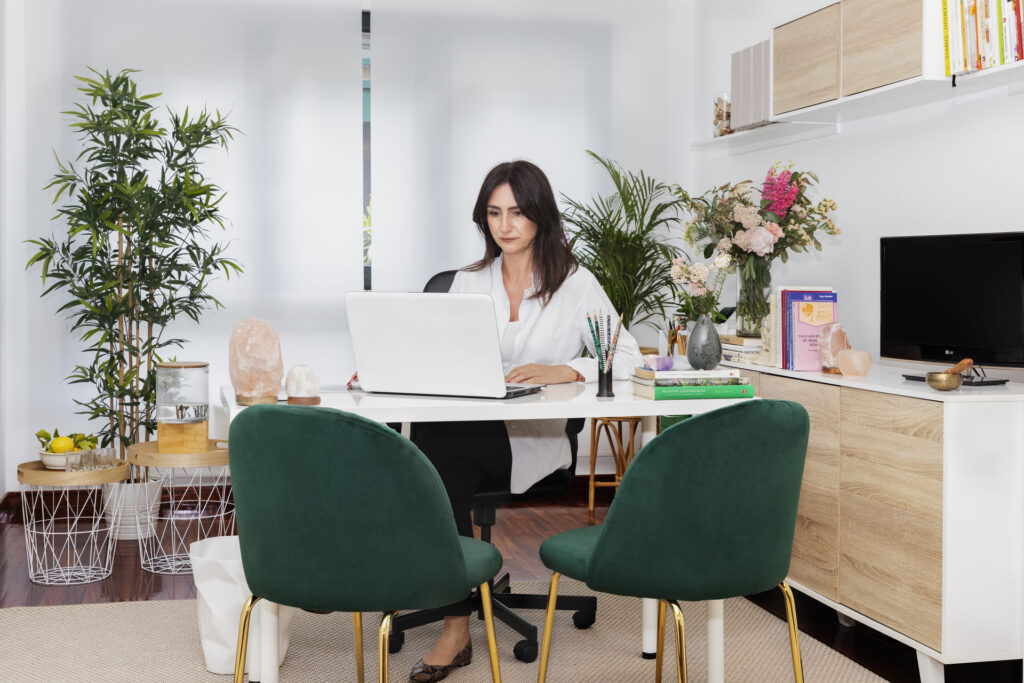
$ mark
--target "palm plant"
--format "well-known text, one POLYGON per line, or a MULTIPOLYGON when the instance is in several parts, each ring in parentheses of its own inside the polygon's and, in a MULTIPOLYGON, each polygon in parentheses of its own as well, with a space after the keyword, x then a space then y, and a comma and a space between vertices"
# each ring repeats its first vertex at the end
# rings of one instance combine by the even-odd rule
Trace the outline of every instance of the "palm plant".
POLYGON ((206 289, 216 273, 241 273, 241 265, 222 255, 226 245, 209 242, 209 226, 224 227, 219 205, 224 193, 204 177, 196 154, 210 147, 225 147, 234 130, 220 113, 170 114, 170 130, 160 127, 150 101, 159 94, 139 95, 128 69, 113 75, 92 70, 95 78, 77 77, 89 102, 66 113, 76 119, 70 126, 80 133, 85 145, 76 160, 82 167, 57 159, 58 171, 46 188, 56 188, 55 204, 66 197, 55 218, 66 222, 67 231, 59 237, 28 240, 38 248, 25 266, 41 265, 45 295, 59 290, 67 297, 57 310, 65 312, 87 346, 90 363, 76 366, 67 381, 91 385, 96 395, 78 403, 90 419, 101 420, 100 445, 124 448, 154 430, 155 373, 152 365, 166 349, 182 346, 185 340, 164 337, 165 326, 181 315, 197 321, 205 308, 221 305, 206 289))
POLYGON ((569 206, 562 213, 564 222, 569 226, 570 242, 580 263, 594 274, 627 326, 640 323, 657 326, 657 317, 666 318, 666 308, 675 309, 678 295, 677 287, 671 276, 672 260, 680 255, 681 250, 666 240, 669 229, 677 223, 681 200, 673 196, 668 186, 653 179, 641 171, 637 173, 621 170, 616 163, 588 150, 589 154, 607 170, 616 191, 608 196, 596 196, 585 204, 562 194, 562 199, 569 206))

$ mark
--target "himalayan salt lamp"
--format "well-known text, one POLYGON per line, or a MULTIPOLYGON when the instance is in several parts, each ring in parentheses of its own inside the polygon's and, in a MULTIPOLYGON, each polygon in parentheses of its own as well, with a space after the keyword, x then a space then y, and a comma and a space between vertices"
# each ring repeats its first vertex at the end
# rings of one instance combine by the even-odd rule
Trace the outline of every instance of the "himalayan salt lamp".
POLYGON ((857 377, 864 376, 868 371, 871 365, 871 356, 869 351, 845 349, 836 354, 836 363, 839 370, 844 377, 857 377))
POLYGON ((840 323, 834 322, 824 325, 819 336, 818 349, 823 372, 833 374, 839 374, 840 372, 837 362, 838 353, 850 349, 850 344, 847 336, 840 323))
POLYGON ((229 369, 230 379, 236 395, 236 402, 240 405, 250 405, 262 403, 276 403, 284 373, 279 337, 267 319, 249 318, 240 322, 232 332, 229 343, 229 369))
POLYGON ((320 385, 318 376, 311 366, 303 364, 292 366, 288 373, 285 382, 285 388, 288 403, 302 405, 319 405, 321 401, 319 394, 320 385))

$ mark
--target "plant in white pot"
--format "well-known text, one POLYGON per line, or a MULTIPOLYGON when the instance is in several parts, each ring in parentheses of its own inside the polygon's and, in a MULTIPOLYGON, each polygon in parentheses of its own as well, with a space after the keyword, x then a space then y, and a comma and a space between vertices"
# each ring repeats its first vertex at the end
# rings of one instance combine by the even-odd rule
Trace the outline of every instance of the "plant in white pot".
POLYGON ((99 423, 100 445, 113 447, 123 460, 128 445, 150 438, 154 431, 155 365, 169 349, 180 348, 186 340, 165 336, 166 325, 183 315, 197 322, 204 309, 221 306, 207 288, 219 273, 229 278, 243 268, 224 254, 226 245, 210 240, 210 228, 224 226, 219 206, 224 193, 204 176, 198 154, 209 148, 226 148, 234 130, 219 112, 168 112, 170 123, 166 128, 157 120, 152 102, 159 94, 139 95, 130 70, 103 73, 90 69, 93 77, 77 77, 86 100, 67 113, 74 119, 70 126, 81 135, 82 148, 74 162, 57 160, 58 171, 46 188, 57 190, 53 202, 59 205, 55 220, 64 221, 65 231, 52 237, 30 240, 37 248, 26 267, 40 266, 45 296, 55 292, 65 296, 57 311, 66 313, 85 346, 89 361, 75 367, 67 381, 91 386, 95 392, 89 400, 76 400, 83 413, 99 423))

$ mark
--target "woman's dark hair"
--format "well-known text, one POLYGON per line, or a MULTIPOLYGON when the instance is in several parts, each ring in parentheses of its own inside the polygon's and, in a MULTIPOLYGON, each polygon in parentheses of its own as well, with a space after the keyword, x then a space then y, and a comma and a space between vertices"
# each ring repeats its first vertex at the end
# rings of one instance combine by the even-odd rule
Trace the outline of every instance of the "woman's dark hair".
POLYGON ((532 258, 534 266, 534 292, 531 296, 545 305, 569 275, 577 270, 578 262, 572 252, 564 231, 560 213, 549 182, 542 170, 528 161, 518 160, 499 164, 489 171, 482 184, 473 211, 473 219, 485 242, 485 253, 482 259, 469 266, 468 270, 477 271, 489 267, 495 258, 501 254, 501 249, 491 235, 487 220, 488 203, 495 190, 504 184, 508 184, 523 215, 538 226, 532 245, 532 258))

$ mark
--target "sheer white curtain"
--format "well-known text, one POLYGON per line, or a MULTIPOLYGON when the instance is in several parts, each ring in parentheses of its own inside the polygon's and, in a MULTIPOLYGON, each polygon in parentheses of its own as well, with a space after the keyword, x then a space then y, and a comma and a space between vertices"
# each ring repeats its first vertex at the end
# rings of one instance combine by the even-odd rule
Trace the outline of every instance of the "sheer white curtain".
MULTIPOLYGON (((285 369, 302 362, 314 366, 324 384, 347 381, 355 365, 349 356, 343 292, 362 289, 362 140, 361 3, 344 0, 146 0, 32 0, 18 17, 24 46, 18 66, 27 85, 24 99, 4 104, 24 111, 24 154, 6 159, 8 175, 24 178, 25 192, 13 199, 23 203, 24 222, 6 225, 5 243, 15 248, 3 254, 5 270, 24 275, 17 287, 5 290, 19 305, 5 307, 4 328, 20 332, 4 357, 5 394, 22 397, 25 407, 18 424, 59 424, 89 429, 71 401, 85 390, 63 382, 76 363, 85 362, 78 336, 68 334, 66 319, 53 313, 64 299, 54 294, 41 301, 38 271, 23 271, 28 249, 21 241, 63 229, 60 223, 50 223, 52 194, 41 189, 56 169, 51 151, 73 160, 81 147, 61 112, 82 99, 73 76, 87 73, 88 65, 99 70, 141 69, 135 76, 141 92, 163 92, 158 102, 174 110, 220 109, 239 130, 229 149, 204 152, 204 170, 226 193, 221 210, 228 222, 227 231, 213 230, 213 239, 230 242, 227 253, 244 264, 243 276, 211 283, 210 290, 225 306, 205 314, 199 326, 187 319, 175 323, 167 334, 189 340, 177 357, 210 361, 213 401, 222 384, 228 384, 228 338, 236 323, 249 316, 269 319, 280 335, 285 369)), ((164 109, 158 117, 168 124, 164 109)))
POLYGON ((643 82, 649 75, 628 72, 630 64, 641 62, 663 72, 664 37, 657 33, 645 36, 650 50, 638 49, 629 37, 640 23, 656 22, 664 2, 645 2, 626 13, 613 2, 516 2, 501 4, 453 1, 422 10, 417 2, 386 0, 374 3, 372 13, 372 97, 373 289, 378 290, 417 290, 437 271, 466 265, 482 256, 482 246, 470 217, 483 175, 496 163, 522 157, 544 169, 557 193, 583 198, 606 188, 600 171, 585 153, 588 148, 605 155, 614 153, 616 142, 644 135, 651 150, 661 146, 664 110, 654 92, 655 108, 647 101, 623 101, 629 82, 643 82), (627 109, 652 113, 659 124, 641 132, 623 133, 636 122, 627 109))

